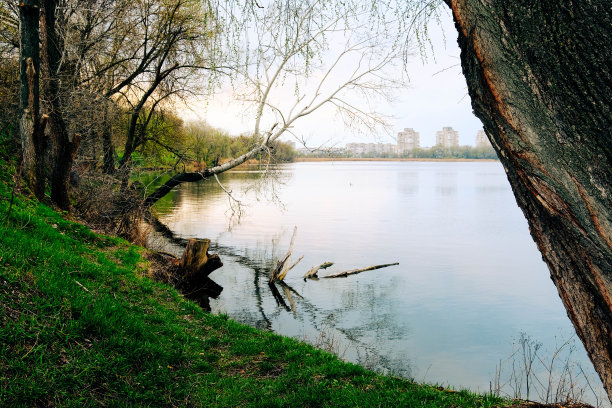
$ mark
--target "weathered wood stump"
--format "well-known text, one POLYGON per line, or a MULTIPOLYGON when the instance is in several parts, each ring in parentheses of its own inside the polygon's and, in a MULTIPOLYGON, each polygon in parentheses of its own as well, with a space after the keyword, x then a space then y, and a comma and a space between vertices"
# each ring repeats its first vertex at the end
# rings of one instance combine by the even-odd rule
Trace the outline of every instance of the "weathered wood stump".
POLYGON ((223 266, 222 262, 217 254, 208 254, 210 243, 210 239, 199 239, 191 238, 188 242, 183 255, 179 262, 179 272, 184 284, 191 286, 195 286, 215 270, 223 266))

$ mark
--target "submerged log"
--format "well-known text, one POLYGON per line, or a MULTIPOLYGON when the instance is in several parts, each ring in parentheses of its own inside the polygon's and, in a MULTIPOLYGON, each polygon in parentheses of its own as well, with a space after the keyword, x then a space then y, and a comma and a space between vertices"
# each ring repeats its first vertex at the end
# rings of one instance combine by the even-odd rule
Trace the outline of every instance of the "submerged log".
POLYGON ((183 255, 179 263, 180 275, 184 281, 194 283, 207 276, 215 270, 223 266, 222 262, 217 254, 208 254, 210 243, 210 239, 199 239, 191 238, 188 242, 183 255))
POLYGON ((314 279, 312 278, 317 278, 317 274, 319 270, 328 268, 334 264, 333 262, 324 262, 323 264, 316 266, 312 267, 303 277, 305 281, 307 278, 314 279))
POLYGON ((399 265, 399 263, 393 263, 389 264, 376 265, 365 268, 351 270, 338 273, 322 277, 325 278, 331 278, 346 277, 350 275, 356 274, 367 271, 379 269, 391 266, 399 265))

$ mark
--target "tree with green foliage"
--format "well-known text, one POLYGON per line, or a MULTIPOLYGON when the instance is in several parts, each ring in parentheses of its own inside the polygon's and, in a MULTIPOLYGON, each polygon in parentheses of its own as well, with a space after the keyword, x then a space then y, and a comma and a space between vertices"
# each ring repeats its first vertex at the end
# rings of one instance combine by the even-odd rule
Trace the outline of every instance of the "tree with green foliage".
MULTIPOLYGON (((610 141, 612 78, 610 56, 612 13, 607 0, 514 1, 492 0, 444 0, 453 12, 462 51, 461 60, 473 107, 508 174, 508 178, 569 315, 608 393, 612 397, 612 148, 610 141)), ((256 1, 207 3, 201 28, 215 40, 204 62, 213 61, 221 53, 228 59, 233 78, 244 101, 253 103, 252 149, 228 162, 200 172, 178 174, 147 199, 147 206, 178 184, 214 176, 261 154, 270 154, 270 147, 282 134, 291 134, 297 122, 323 106, 335 106, 347 122, 365 127, 383 124, 385 120, 365 105, 355 106, 350 101, 368 102, 368 98, 397 85, 396 78, 387 75, 386 69, 404 55, 403 39, 426 34, 425 25, 440 1, 405 0, 400 2, 318 1, 269 1, 263 6, 256 1), (275 89, 294 89, 294 103, 286 104, 273 97, 275 89), (341 39, 346 48, 327 66, 331 42, 341 39), (331 77, 346 58, 355 65, 335 82, 331 77), (341 96, 348 91, 363 92, 360 98, 341 96), (305 82, 316 85, 314 93, 306 93, 305 82)), ((76 53, 60 51, 65 63, 57 66, 57 43, 45 45, 50 71, 61 68, 66 74, 60 83, 73 90, 75 85, 104 90, 102 95, 131 110, 123 164, 138 145, 148 120, 140 115, 143 111, 153 112, 178 89, 185 89, 178 76, 166 86, 162 83, 178 72, 177 64, 189 70, 192 64, 164 41, 181 37, 189 44, 191 32, 158 24, 164 17, 151 11, 170 2, 88 1, 95 13, 81 13, 77 1, 67 1, 55 17, 45 15, 46 32, 53 34, 51 17, 62 34, 55 38, 75 40, 67 50, 80 50, 76 53), (160 41, 152 48, 149 27, 158 27, 160 41)), ((4 0, 0 12, 22 13, 21 106, 19 117, 32 123, 21 128, 25 157, 32 151, 30 142, 40 121, 35 106, 28 102, 39 86, 28 86, 28 66, 32 82, 39 76, 37 53, 27 54, 37 46, 37 1, 22 1, 20 11, 4 0), (27 99, 32 117, 23 114, 27 99)), ((14 43, 15 20, 10 20, 0 39, 5 44, 14 43)), ((60 169, 57 179, 65 183, 66 169, 60 169)), ((57 198, 63 207, 67 203, 65 191, 57 198)), ((196 54, 194 49, 179 47, 178 52, 196 54)), ((71 141, 59 132, 58 142, 71 141)), ((49 10, 56 3, 46 0, 49 10)))

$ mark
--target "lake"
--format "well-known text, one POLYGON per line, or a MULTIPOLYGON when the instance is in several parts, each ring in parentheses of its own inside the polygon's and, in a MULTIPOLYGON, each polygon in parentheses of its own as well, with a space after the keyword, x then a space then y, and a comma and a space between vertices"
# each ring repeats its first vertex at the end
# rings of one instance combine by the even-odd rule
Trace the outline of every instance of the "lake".
MULTIPOLYGON (((501 360, 503 376, 510 374, 511 358, 522 333, 543 344, 540 355, 550 354, 574 331, 509 186, 500 162, 301 162, 275 167, 273 176, 262 179, 260 168, 221 174, 220 182, 247 206, 239 220, 232 216, 227 195, 214 180, 181 185, 155 206, 159 218, 180 238, 210 238, 225 265, 209 276, 224 289, 217 299, 209 299, 209 309, 250 325, 300 339, 334 351, 343 358, 382 372, 471 390, 488 391, 501 360), (399 265, 347 277, 304 282, 302 275, 311 267, 329 261, 335 264, 318 275, 398 261, 399 265), (286 285, 268 286, 268 273, 278 259, 287 251, 294 226, 298 227, 292 259, 304 258, 285 278, 286 285)), ((571 359, 592 371, 581 342, 575 341, 571 359)), ((183 249, 167 247, 179 254, 183 249)))

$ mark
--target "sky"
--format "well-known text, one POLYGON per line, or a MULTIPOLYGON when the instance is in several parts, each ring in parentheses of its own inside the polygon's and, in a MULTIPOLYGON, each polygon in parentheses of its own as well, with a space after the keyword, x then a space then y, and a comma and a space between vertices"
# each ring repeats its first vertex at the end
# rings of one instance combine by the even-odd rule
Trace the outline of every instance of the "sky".
MULTIPOLYGON (((322 110, 312 117, 305 118, 295 124, 293 131, 307 141, 308 147, 342 147, 349 142, 373 142, 394 143, 398 132, 406 128, 412 128, 420 133, 420 143, 422 147, 434 146, 435 142, 435 133, 443 127, 450 126, 459 132, 459 141, 461 145, 474 145, 477 131, 482 129, 482 124, 473 114, 464 77, 461 72, 458 46, 456 40, 456 33, 450 13, 445 6, 441 18, 441 24, 433 23, 429 24, 429 34, 433 49, 426 61, 417 53, 408 60, 407 69, 409 80, 409 88, 401 91, 391 103, 381 103, 379 107, 380 111, 392 117, 390 135, 383 132, 375 134, 359 134, 350 129, 345 128, 341 119, 331 110, 322 110)), ((236 101, 230 87, 224 87, 208 103, 198 102, 193 103, 190 110, 182 116, 187 120, 202 120, 213 126, 227 131, 233 135, 247 133, 253 129, 253 112, 236 101)), ((402 68, 397 68, 400 77, 402 68)), ((283 140, 292 140, 288 136, 283 140)))

